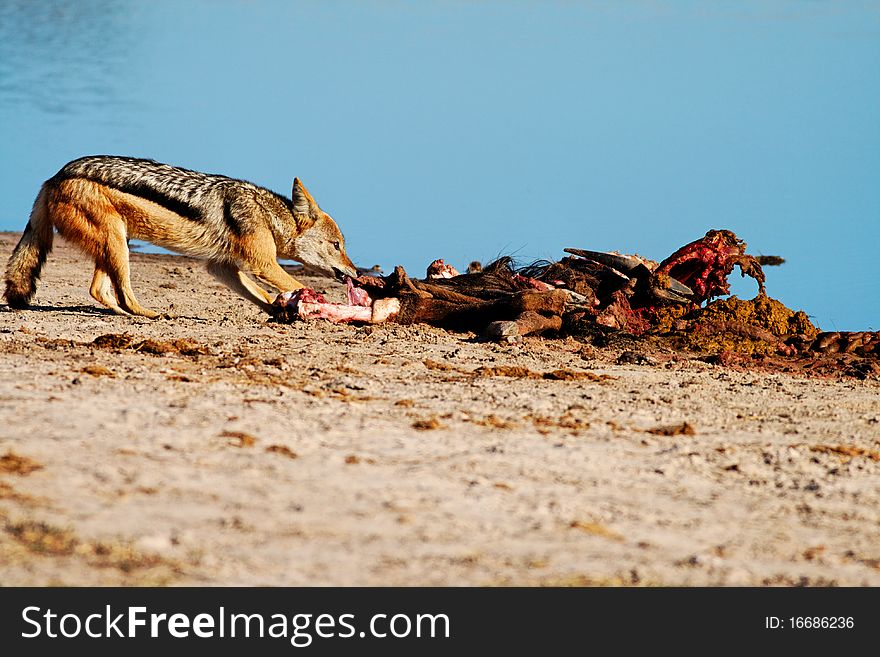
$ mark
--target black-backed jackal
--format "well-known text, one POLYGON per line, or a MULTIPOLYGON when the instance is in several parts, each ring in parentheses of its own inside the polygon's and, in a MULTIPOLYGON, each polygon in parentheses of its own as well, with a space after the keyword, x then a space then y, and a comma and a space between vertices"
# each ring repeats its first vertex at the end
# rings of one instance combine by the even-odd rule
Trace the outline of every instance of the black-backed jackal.
POLYGON ((156 317, 160 315, 140 305, 130 288, 128 239, 143 240, 176 252, 207 259, 210 273, 241 295, 267 311, 274 297, 250 278, 248 274, 282 292, 304 287, 278 265, 277 258, 293 259, 336 276, 357 276, 356 268, 346 254, 343 236, 333 219, 321 209, 298 179, 294 180, 291 200, 246 181, 196 172, 148 160, 113 156, 92 156, 71 161, 41 187, 25 230, 7 265, 5 297, 12 308, 25 308, 34 296, 40 272, 53 243, 53 229, 94 258, 95 270, 90 289, 91 296, 117 313, 156 317))

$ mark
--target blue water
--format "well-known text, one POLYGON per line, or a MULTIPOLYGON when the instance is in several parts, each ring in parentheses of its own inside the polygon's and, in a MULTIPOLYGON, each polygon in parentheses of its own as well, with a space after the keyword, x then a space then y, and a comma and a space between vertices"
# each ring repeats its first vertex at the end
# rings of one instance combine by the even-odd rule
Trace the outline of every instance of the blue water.
MULTIPOLYGON (((68 160, 94 152, 133 155, 247 179, 288 195, 293 176, 299 176, 346 233, 349 253, 359 265, 402 265, 417 275, 437 256, 459 266, 511 252, 522 260, 560 257, 564 247, 635 252, 658 260, 711 228, 731 228, 749 243, 750 252, 783 255, 788 263, 768 271, 768 291, 791 307, 805 309, 825 329, 880 328, 880 3, 784 1, 618 2, 216 2, 26 1, 0 1, 0 229, 21 230, 40 184, 68 160)), ((735 292, 751 297, 755 286, 736 277, 735 292)))

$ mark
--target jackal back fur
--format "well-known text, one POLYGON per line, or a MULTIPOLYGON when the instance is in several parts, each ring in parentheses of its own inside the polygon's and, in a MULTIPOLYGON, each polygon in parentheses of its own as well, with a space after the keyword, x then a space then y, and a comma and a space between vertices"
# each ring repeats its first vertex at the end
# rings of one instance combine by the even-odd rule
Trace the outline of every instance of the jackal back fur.
POLYGON ((143 240, 176 252, 206 259, 209 272, 239 294, 268 311, 274 297, 250 277, 284 292, 304 287, 278 264, 278 258, 292 259, 331 274, 357 276, 356 268, 346 254, 343 235, 333 219, 321 209, 299 180, 294 179, 291 199, 249 182, 175 167, 150 160, 113 156, 91 156, 72 161, 44 183, 35 201, 29 221, 7 264, 5 298, 11 307, 24 308, 33 300, 42 266, 52 247, 54 230, 94 258, 95 268, 89 294, 116 313, 156 317, 160 315, 140 305, 130 285, 128 239, 143 240))

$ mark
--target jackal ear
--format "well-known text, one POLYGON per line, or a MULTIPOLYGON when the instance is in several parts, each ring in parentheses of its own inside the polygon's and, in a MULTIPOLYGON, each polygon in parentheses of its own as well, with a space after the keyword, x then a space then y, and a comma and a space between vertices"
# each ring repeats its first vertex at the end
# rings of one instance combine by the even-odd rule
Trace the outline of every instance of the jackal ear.
POLYGON ((292 194, 294 214, 309 215, 314 204, 314 200, 298 178, 295 178, 293 183, 292 194))

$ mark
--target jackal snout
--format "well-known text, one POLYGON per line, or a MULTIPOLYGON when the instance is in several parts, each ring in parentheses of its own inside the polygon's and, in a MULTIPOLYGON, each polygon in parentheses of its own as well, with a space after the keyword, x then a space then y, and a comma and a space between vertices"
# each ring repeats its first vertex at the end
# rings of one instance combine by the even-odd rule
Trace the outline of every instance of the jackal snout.
POLYGON ((295 253, 293 257, 306 265, 341 278, 347 275, 353 277, 358 275, 354 263, 350 260, 345 251, 344 238, 335 223, 329 216, 325 217, 319 220, 311 227, 295 238, 294 243, 295 253))
POLYGON ((299 180, 295 178, 292 195, 294 208, 294 214, 301 231, 294 239, 291 257, 309 266, 333 275, 341 279, 347 276, 356 277, 358 274, 355 265, 346 254, 344 237, 333 218, 320 208, 299 180))

